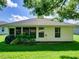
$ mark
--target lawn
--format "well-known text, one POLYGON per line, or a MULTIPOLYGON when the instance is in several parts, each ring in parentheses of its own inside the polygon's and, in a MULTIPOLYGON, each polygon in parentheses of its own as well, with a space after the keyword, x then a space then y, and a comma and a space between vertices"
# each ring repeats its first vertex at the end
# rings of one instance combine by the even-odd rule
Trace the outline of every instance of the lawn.
POLYGON ((42 44, 28 45, 10 45, 6 44, 2 41, 4 41, 4 36, 0 36, 0 59, 79 59, 79 35, 74 35, 74 38, 75 42, 71 43, 63 43, 49 44, 42 44))

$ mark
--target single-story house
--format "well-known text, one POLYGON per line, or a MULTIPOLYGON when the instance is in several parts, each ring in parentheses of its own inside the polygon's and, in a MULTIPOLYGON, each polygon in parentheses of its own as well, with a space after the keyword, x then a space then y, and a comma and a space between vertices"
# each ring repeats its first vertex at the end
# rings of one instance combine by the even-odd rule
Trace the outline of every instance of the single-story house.
POLYGON ((79 24, 75 24, 74 30, 74 34, 75 34, 79 35, 79 24))
MULTIPOLYGON (((4 27, 0 27, 0 35, 6 35, 7 33, 6 28, 4 27)), ((6 24, 8 22, 0 21, 0 25, 6 24)))
POLYGON ((65 24, 66 23, 74 24, 75 26, 73 30, 75 35, 76 34, 79 35, 79 21, 77 20, 64 20, 65 24))
POLYGON ((2 25, 1 26, 1 27, 5 27, 7 31, 7 35, 17 35, 22 34, 35 35, 35 39, 36 37, 35 41, 40 42, 40 41, 45 42, 51 42, 54 41, 52 42, 57 41, 58 42, 63 41, 61 42, 65 41, 70 42, 68 41, 73 41, 73 29, 74 25, 73 24, 69 24, 62 22, 50 21, 52 20, 46 19, 41 19, 33 18, 35 19, 31 19, 19 21, 15 22, 2 25))

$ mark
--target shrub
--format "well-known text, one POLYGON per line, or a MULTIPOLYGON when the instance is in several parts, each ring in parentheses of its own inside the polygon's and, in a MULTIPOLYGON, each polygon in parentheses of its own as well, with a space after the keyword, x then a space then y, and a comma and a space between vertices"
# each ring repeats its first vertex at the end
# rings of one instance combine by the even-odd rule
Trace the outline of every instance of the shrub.
POLYGON ((11 44, 9 43, 15 39, 15 36, 13 35, 8 35, 7 37, 6 35, 5 42, 7 44, 11 44))
POLYGON ((15 39, 9 43, 12 44, 18 44, 19 42, 19 40, 15 39))
POLYGON ((17 35, 16 37, 17 41, 18 39, 20 43, 22 43, 33 42, 35 38, 35 36, 33 35, 29 36, 31 35, 17 35))
POLYGON ((8 35, 7 37, 6 35, 5 42, 7 44, 11 44, 24 43, 32 43, 34 41, 35 37, 34 35, 17 35, 16 37, 13 35, 8 35))

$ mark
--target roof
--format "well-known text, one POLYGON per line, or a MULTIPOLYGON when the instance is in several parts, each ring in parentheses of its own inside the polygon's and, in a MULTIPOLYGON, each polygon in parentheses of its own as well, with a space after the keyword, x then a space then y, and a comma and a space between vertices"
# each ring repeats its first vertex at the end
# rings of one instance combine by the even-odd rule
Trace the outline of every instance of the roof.
POLYGON ((79 23, 75 23, 76 26, 79 26, 79 23))
POLYGON ((0 26, 12 26, 10 27, 14 26, 12 27, 17 26, 73 26, 73 24, 70 24, 62 22, 51 21, 50 19, 43 19, 33 18, 35 19, 31 19, 19 21, 6 24, 0 26))
POLYGON ((0 21, 0 25, 5 24, 7 23, 3 21, 0 21))

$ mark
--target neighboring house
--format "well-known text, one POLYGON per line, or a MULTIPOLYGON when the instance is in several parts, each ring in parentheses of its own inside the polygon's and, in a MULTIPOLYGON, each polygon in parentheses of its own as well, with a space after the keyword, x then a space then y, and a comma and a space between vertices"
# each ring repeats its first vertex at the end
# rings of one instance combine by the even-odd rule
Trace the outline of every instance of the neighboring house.
MULTIPOLYGON (((7 34, 6 28, 4 27, 0 27, 0 35, 4 35, 7 34)), ((2 21, 0 21, 0 25, 6 24, 6 22, 2 21)))
POLYGON ((75 26, 73 30, 75 32, 73 33, 79 35, 79 21, 77 20, 66 20, 64 21, 65 23, 74 24, 75 26))
POLYGON ((44 42, 48 42, 49 41, 50 42, 55 41, 59 41, 57 42, 61 41, 65 41, 70 42, 68 41, 73 41, 73 29, 74 25, 73 24, 69 24, 61 22, 55 22, 48 19, 30 19, 26 20, 15 22, 2 25, 0 26, 2 27, 6 27, 7 29, 6 28, 7 32, 7 35, 17 35, 22 34, 35 35, 35 39, 36 37, 35 41, 40 42, 40 41, 44 42))
POLYGON ((75 34, 79 35, 79 24, 76 24, 75 28, 74 26, 74 34, 75 34))

